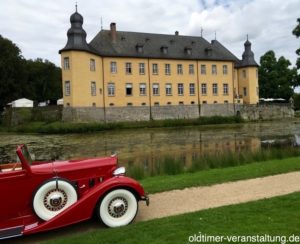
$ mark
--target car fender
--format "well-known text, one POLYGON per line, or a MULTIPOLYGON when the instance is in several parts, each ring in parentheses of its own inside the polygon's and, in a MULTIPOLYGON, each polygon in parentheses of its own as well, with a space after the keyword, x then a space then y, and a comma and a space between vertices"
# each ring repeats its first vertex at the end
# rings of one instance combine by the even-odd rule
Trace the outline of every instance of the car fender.
POLYGON ((35 223, 28 225, 24 227, 23 235, 31 234, 33 233, 45 231, 65 226, 89 219, 93 215, 96 204, 109 192, 114 189, 120 188, 124 188, 132 191, 136 196, 138 200, 142 199, 145 195, 144 189, 138 182, 131 178, 124 176, 116 176, 106 180, 102 183, 96 185, 90 189, 80 197, 78 201, 62 212, 48 221, 39 223, 35 223))

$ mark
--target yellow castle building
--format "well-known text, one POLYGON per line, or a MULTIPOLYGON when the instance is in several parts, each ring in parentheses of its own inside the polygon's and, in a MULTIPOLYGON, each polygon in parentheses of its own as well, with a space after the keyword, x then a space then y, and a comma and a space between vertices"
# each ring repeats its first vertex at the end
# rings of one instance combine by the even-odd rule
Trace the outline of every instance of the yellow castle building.
POLYGON ((83 28, 83 18, 77 11, 70 16, 71 27, 67 33, 68 38, 66 46, 60 50, 62 67, 63 95, 65 119, 74 120, 94 120, 98 121, 163 119, 170 118, 195 118, 200 116, 221 115, 234 115, 237 111, 237 105, 248 104, 257 104, 259 100, 258 93, 258 65, 251 50, 251 44, 248 40, 244 43, 245 48, 241 61, 217 40, 209 42, 201 36, 182 36, 176 31, 174 35, 144 33, 117 31, 115 22, 110 24, 110 30, 101 30, 88 44, 86 40, 86 33, 83 28))

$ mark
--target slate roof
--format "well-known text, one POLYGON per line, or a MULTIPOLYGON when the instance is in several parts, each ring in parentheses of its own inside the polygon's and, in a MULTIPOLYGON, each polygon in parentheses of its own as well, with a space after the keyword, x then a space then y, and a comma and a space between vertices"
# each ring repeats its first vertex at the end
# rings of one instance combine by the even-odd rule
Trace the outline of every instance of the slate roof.
POLYGON ((90 52, 105 57, 126 57, 147 58, 170 59, 195 60, 231 61, 235 63, 235 67, 258 66, 254 59, 254 54, 251 50, 251 43, 247 40, 245 43, 245 50, 241 61, 219 42, 216 40, 209 42, 202 37, 179 35, 177 31, 175 35, 156 34, 132 32, 116 31, 116 38, 113 42, 111 35, 111 30, 101 30, 88 45, 86 41, 86 33, 82 27, 83 23, 83 18, 77 11, 70 16, 71 28, 67 31, 68 40, 66 46, 58 52, 73 50, 78 50, 90 52))
POLYGON ((247 39, 245 43, 244 42, 245 49, 242 56, 242 60, 240 60, 235 63, 235 67, 237 68, 248 67, 257 67, 259 66, 256 62, 254 58, 254 54, 251 49, 251 42, 247 39))
POLYGON ((115 42, 112 42, 111 36, 109 30, 101 30, 89 44, 89 46, 101 56, 122 57, 160 58, 172 59, 207 60, 215 60, 238 61, 238 59, 227 49, 220 43, 215 40, 210 43, 201 37, 187 36, 144 33, 131 32, 117 31, 117 37, 115 42), (162 48, 167 48, 167 53, 162 52, 162 48), (138 46, 142 48, 142 52, 138 52, 138 46), (188 53, 187 49, 190 49, 190 53, 188 53))
POLYGON ((83 18, 81 14, 80 15, 77 11, 71 15, 70 18, 71 27, 68 31, 67 33, 68 39, 67 43, 65 47, 58 52, 61 53, 61 51, 75 50, 90 51, 92 51, 91 50, 86 41, 86 37, 87 35, 85 31, 82 27, 83 23, 83 18))

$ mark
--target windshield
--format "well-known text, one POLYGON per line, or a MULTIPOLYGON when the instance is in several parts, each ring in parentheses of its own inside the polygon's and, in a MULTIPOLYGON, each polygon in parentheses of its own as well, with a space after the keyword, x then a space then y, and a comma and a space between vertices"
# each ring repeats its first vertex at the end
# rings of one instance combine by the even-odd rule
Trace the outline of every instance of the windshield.
POLYGON ((30 166, 32 163, 32 159, 30 154, 26 145, 23 145, 21 151, 22 149, 22 152, 23 156, 30 166))

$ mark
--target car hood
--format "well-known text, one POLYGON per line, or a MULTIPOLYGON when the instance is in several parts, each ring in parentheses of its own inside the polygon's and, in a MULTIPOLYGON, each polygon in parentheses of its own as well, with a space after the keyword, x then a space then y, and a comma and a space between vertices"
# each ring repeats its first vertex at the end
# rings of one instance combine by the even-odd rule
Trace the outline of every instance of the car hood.
POLYGON ((116 156, 112 156, 110 157, 106 157, 87 159, 76 160, 58 161, 41 163, 34 165, 31 166, 32 171, 36 173, 45 173, 50 171, 52 172, 54 171, 58 173, 62 172, 73 171, 88 169, 103 167, 106 168, 116 168, 117 164, 117 158, 116 156))

